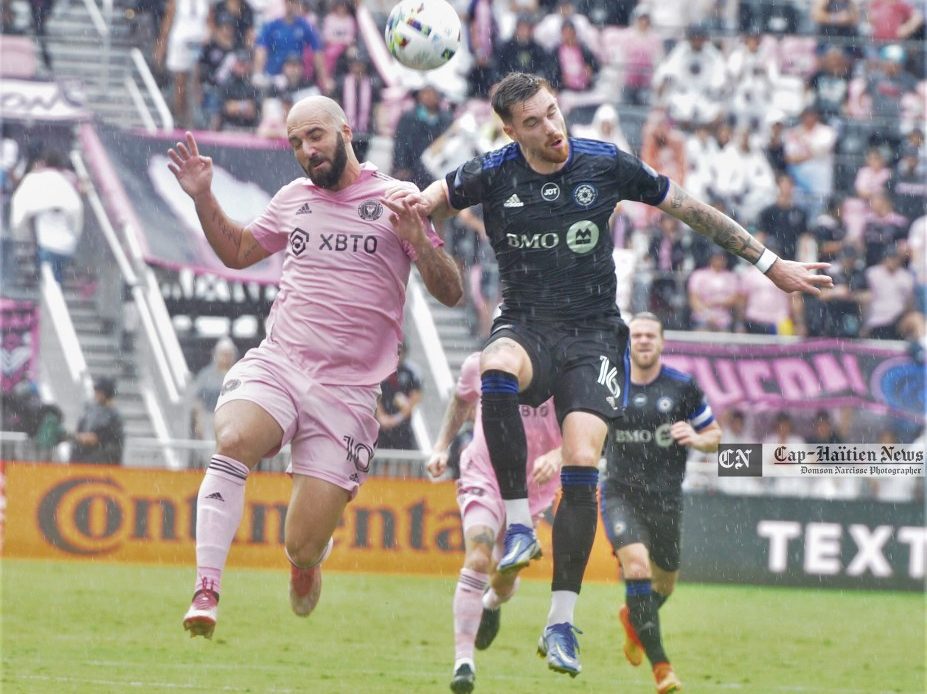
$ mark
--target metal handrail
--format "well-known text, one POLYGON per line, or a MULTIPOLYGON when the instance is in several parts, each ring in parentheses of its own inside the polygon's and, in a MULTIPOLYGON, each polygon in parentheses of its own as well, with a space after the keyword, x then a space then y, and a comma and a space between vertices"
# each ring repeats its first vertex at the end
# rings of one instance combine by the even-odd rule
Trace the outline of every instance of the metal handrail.
POLYGON ((43 262, 40 267, 41 280, 41 290, 52 318, 52 322, 60 340, 63 354, 72 382, 79 384, 84 380, 88 373, 88 369, 73 322, 71 319, 63 293, 59 284, 55 278, 49 263, 43 262))
POLYGON ((152 133, 156 132, 157 127, 144 101, 144 99, 134 79, 130 75, 126 75, 124 82, 125 86, 137 110, 147 132, 152 133))
POLYGON ((413 274, 410 278, 408 289, 409 303, 412 314, 413 321, 417 330, 433 377, 442 401, 447 401, 454 388, 455 384, 442 343, 417 276, 413 274))
POLYGON ((133 63, 138 71, 147 90, 152 99, 159 114, 163 125, 162 130, 173 131, 175 126, 173 117, 167 104, 141 51, 137 48, 132 48, 130 53, 133 63))

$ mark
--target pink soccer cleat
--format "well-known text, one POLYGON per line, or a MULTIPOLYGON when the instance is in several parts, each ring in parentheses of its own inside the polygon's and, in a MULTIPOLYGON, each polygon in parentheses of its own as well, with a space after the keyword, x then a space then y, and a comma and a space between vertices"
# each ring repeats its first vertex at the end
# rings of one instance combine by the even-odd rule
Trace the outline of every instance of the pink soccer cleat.
POLYGON ((309 568, 300 568, 291 563, 290 589, 289 593, 291 609, 297 616, 306 617, 314 610, 319 600, 322 586, 321 564, 331 554, 334 540, 330 539, 319 561, 313 566, 309 568))
POLYGON ((183 622, 184 629, 190 632, 190 637, 202 636, 211 640, 216 625, 217 619, 219 597, 218 593, 208 587, 204 578, 202 588, 195 592, 190 606, 184 617, 183 622))

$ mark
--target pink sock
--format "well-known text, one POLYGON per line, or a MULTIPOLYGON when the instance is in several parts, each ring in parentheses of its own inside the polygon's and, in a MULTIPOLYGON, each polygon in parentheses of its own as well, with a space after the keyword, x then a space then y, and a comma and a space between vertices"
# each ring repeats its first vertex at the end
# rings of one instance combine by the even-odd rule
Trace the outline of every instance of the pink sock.
POLYGON ((488 584, 489 575, 464 568, 460 573, 453 601, 456 660, 464 658, 472 660, 474 653, 474 644, 482 613, 482 594, 488 584))
POLYGON ((243 514, 246 482, 249 470, 244 464, 229 457, 216 454, 211 458, 197 496, 196 547, 197 576, 195 590, 209 589, 219 593, 221 588, 221 576, 230 548, 243 514))

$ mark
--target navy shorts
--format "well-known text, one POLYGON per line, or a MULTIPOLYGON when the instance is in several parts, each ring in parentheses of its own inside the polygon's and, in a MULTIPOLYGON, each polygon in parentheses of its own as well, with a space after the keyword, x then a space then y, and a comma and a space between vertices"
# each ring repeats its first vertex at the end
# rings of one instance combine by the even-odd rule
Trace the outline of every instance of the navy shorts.
POLYGON ((533 375, 531 383, 519 396, 520 403, 535 407, 554 397, 558 420, 562 423, 567 414, 574 411, 591 412, 607 422, 623 416, 630 384, 629 331, 623 320, 616 316, 574 323, 528 323, 501 316, 494 323, 486 346, 501 338, 512 339, 525 349, 531 360, 533 375))

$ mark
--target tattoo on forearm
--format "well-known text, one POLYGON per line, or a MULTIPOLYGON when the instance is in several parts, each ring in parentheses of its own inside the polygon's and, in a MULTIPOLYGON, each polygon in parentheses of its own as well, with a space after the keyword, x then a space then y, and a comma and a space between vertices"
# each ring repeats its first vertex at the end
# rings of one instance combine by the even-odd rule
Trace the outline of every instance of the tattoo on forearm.
POLYGON ((761 243, 735 221, 714 208, 691 198, 678 186, 674 186, 670 204, 671 209, 679 211, 674 215, 697 232, 707 237, 726 250, 750 262, 758 260, 764 249, 761 243))
POLYGON ((428 291, 436 298, 447 306, 455 305, 459 300, 462 293, 462 281, 456 265, 452 259, 444 252, 434 248, 429 245, 427 250, 419 256, 417 266, 428 291))

